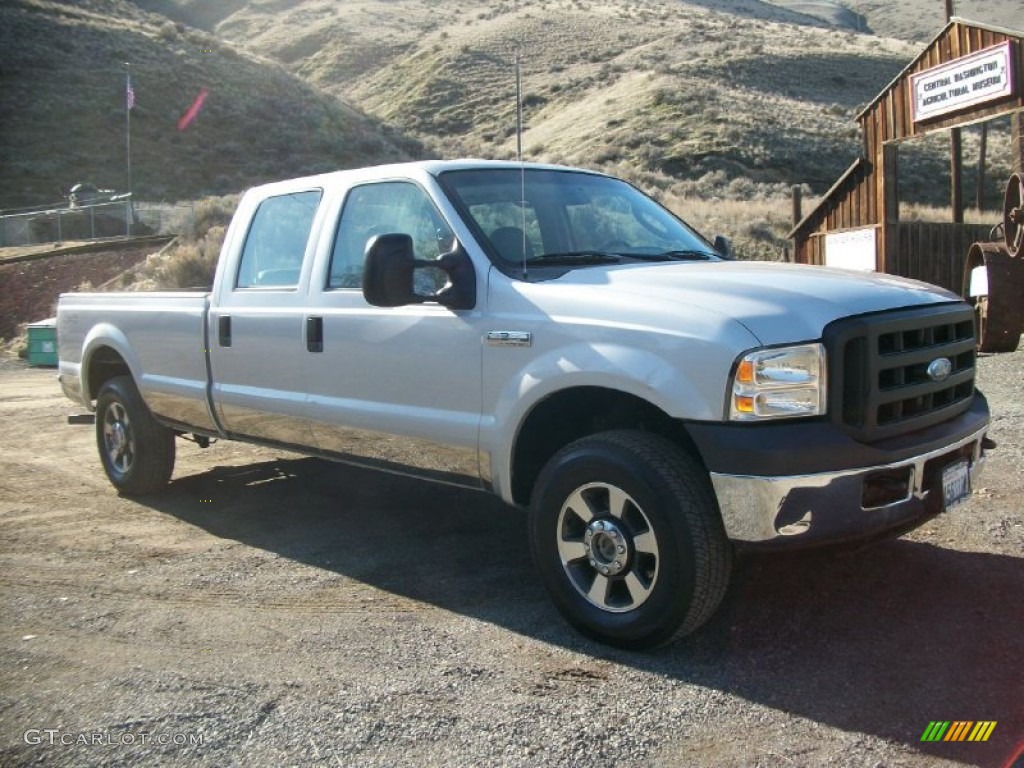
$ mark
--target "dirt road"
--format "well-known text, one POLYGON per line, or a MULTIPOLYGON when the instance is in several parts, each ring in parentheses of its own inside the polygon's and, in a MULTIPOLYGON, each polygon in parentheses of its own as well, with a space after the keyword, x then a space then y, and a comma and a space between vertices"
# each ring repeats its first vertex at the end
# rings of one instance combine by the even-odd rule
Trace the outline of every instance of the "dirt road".
POLYGON ((649 655, 617 652, 582 639, 563 624, 545 596, 530 563, 523 516, 485 495, 373 474, 270 450, 220 443, 205 451, 181 443, 174 481, 166 493, 141 503, 119 498, 101 474, 90 428, 64 425, 71 405, 61 397, 52 371, 0 366, 0 765, 384 766, 503 765, 515 766, 840 765, 882 766, 1009 765, 1024 740, 1024 462, 1024 352, 981 359, 981 382, 996 415, 991 434, 999 445, 972 500, 906 537, 857 552, 742 559, 725 606, 704 632, 649 655), (922 743, 922 732, 932 720, 997 721, 988 743, 922 743))

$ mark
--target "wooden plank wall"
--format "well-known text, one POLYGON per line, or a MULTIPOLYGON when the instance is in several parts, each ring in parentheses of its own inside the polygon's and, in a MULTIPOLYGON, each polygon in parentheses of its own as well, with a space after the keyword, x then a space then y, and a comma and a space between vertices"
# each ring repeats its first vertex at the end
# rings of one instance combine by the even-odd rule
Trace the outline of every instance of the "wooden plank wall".
POLYGON ((920 222, 900 222, 897 226, 896 253, 890 254, 887 272, 928 282, 951 290, 958 294, 961 292, 963 271, 969 248, 974 242, 988 242, 991 227, 986 225, 920 222))

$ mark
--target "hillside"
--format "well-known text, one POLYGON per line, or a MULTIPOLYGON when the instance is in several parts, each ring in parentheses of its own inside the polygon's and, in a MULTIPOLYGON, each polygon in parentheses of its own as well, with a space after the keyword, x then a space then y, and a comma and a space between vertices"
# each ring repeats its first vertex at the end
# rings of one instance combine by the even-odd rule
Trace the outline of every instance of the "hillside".
MULTIPOLYGON (((833 27, 920 42, 930 40, 943 27, 945 8, 940 0, 813 0, 760 0, 746 0, 745 5, 753 8, 752 13, 757 16, 757 5, 770 4, 806 17, 802 23, 822 22, 833 27)), ((954 15, 991 25, 1014 26, 1024 15, 1024 2, 1020 0, 954 0, 954 15)), ((714 0, 706 0, 707 7, 729 8, 733 13, 738 4, 714 0)))
POLYGON ((512 155, 514 108, 510 62, 518 50, 522 53, 526 115, 525 152, 532 158, 634 168, 647 173, 693 179, 717 172, 764 182, 807 181, 820 184, 834 178, 856 147, 849 120, 857 106, 873 96, 876 82, 890 78, 905 57, 901 44, 864 51, 840 33, 751 20, 694 9, 680 15, 667 7, 622 11, 614 1, 581 10, 568 5, 539 17, 525 10, 492 18, 486 30, 469 27, 431 34, 412 53, 351 89, 351 97, 371 112, 417 133, 449 139, 444 144, 468 144, 470 152, 512 155), (830 86, 808 87, 811 72, 830 86))
MULTIPOLYGON (((219 37, 260 50, 311 83, 422 139, 432 154, 509 157, 515 150, 513 56, 522 54, 526 112, 525 150, 528 158, 575 163, 610 170, 676 194, 749 198, 753 193, 773 195, 792 183, 808 183, 813 191, 824 191, 860 151, 854 116, 920 50, 919 44, 855 32, 853 28, 878 23, 877 7, 865 5, 862 14, 823 0, 710 0, 623 2, 615 0, 504 0, 500 3, 352 0, 341 6, 331 0, 296 0, 272 5, 234 2, 219 6, 216 15, 196 0, 138 0, 143 4, 210 27, 219 37)), ((907 198, 941 205, 948 150, 940 140, 906 148, 911 158, 902 179, 907 198)), ((912 0, 901 27, 930 37, 941 28, 940 3, 925 17, 922 0, 912 0)), ((994 137, 988 154, 999 176, 999 137, 994 137)), ((985 0, 958 3, 958 13, 987 5, 985 0)), ((978 144, 969 131, 966 140, 968 164, 978 144)))
MULTIPOLYGON (((842 0, 837 4, 835 0, 787 0, 792 2, 809 2, 817 5, 840 4, 864 18, 868 29, 877 35, 898 37, 919 42, 930 40, 943 26, 944 4, 939 0, 842 0)), ((1024 19, 1024 0, 953 0, 954 15, 982 23, 999 26, 1020 28, 1024 19)), ((773 0, 778 3, 786 0, 773 0)))
MULTIPOLYGON (((132 60, 138 104, 132 115, 136 189, 142 197, 176 197, 235 191, 255 181, 406 156, 512 156, 515 152, 513 59, 521 54, 524 88, 526 157, 608 170, 637 181, 667 199, 771 201, 782 214, 752 222, 742 209, 716 227, 782 247, 787 217, 783 200, 791 184, 806 184, 808 194, 823 193, 861 150, 854 116, 921 48, 905 38, 931 38, 942 26, 939 0, 887 4, 868 0, 617 0, 280 0, 270 1, 127 0, 16 0, 0 9, 0 65, 3 79, 0 145, 13 182, 2 193, 52 200, 58 187, 80 180, 123 187, 123 61, 132 60), (174 124, 203 86, 212 93, 197 121, 182 133, 174 124)), ((943 206, 948 200, 948 139, 943 135, 902 147, 901 192, 905 200, 943 206)), ((995 200, 1008 173, 1005 120, 989 135, 989 198, 995 200)), ((956 13, 1005 24, 1006 8, 1024 17, 1024 0, 958 0, 956 13)), ((965 183, 971 188, 978 145, 976 129, 965 132, 965 183)))
MULTIPOLYGON (((805 181, 827 187, 857 151, 852 114, 903 66, 914 49, 903 43, 832 31, 816 20, 810 27, 786 23, 809 18, 754 0, 735 0, 727 13, 676 2, 621 3, 615 0, 478 3, 405 1, 399 14, 393 2, 347 2, 343 12, 330 0, 308 0, 276 6, 273 15, 252 2, 216 23, 218 36, 245 42, 278 59, 303 78, 416 135, 444 155, 510 156, 514 149, 513 59, 518 50, 523 57, 528 157, 630 171, 661 187, 678 178, 698 179, 716 172, 731 180, 739 176, 765 182, 805 181)), ((178 10, 186 16, 199 5, 185 2, 178 10)))
POLYGON ((135 192, 142 199, 179 198, 234 191, 255 181, 418 155, 420 146, 360 111, 318 91, 274 61, 262 59, 222 39, 148 13, 123 0, 92 0, 70 3, 41 0, 9 0, 0 5, 0 156, 4 170, 0 208, 54 202, 73 182, 89 180, 102 187, 125 189, 125 62, 130 62, 136 105, 131 114, 132 161, 135 192), (197 118, 184 130, 178 130, 178 120, 204 87, 210 92, 197 118))
MULTIPOLYGON (((759 0, 680 0, 683 5, 697 6, 746 18, 806 25, 824 26, 919 42, 932 38, 942 28, 944 5, 940 0, 759 0)), ((266 6, 247 0, 220 0, 214 4, 206 0, 136 0, 137 5, 198 28, 213 31, 227 19, 240 20, 268 14, 266 6)), ((429 20, 430 10, 444 4, 421 4, 419 8, 404 2, 402 14, 380 14, 380 3, 347 0, 343 15, 359 17, 367 14, 388 29, 410 22, 423 27, 446 23, 464 23, 465 19, 442 13, 440 19, 429 20), (373 6, 377 6, 378 13, 373 13, 373 6)), ((1024 0, 954 0, 954 13, 958 16, 993 25, 1013 26, 1024 14, 1024 0)), ((299 0, 273 4, 272 10, 277 13, 297 8, 318 8, 307 16, 315 24, 322 24, 328 4, 299 0)), ((471 4, 461 6, 479 15, 495 5, 471 4)), ((645 6, 641 0, 621 4, 624 8, 645 6)))

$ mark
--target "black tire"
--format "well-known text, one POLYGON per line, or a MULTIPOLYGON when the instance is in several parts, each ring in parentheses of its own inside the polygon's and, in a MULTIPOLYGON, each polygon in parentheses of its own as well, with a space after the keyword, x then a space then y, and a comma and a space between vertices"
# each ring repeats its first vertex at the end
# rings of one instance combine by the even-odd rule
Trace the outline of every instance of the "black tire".
POLYGON ((172 474, 175 458, 175 436, 173 431, 157 422, 145 404, 131 376, 118 376, 107 381, 99 391, 96 410, 96 434, 98 451, 105 471, 112 484, 124 495, 141 495, 160 490, 166 486, 172 474))
POLYGON ((727 539, 708 475, 693 457, 663 437, 635 431, 609 431, 578 440, 558 452, 543 469, 534 490, 530 513, 530 536, 536 564, 545 585, 562 615, 583 634, 611 645, 631 649, 645 649, 667 644, 697 629, 712 616, 726 592, 732 568, 732 548, 727 539))

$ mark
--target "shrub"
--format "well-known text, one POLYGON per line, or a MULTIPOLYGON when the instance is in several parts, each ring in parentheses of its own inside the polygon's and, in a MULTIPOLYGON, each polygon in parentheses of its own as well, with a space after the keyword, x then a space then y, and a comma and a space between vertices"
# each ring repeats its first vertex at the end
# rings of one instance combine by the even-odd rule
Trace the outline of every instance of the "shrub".
POLYGON ((176 25, 171 21, 167 21, 158 28, 158 36, 161 40, 169 42, 177 38, 179 32, 176 25))
POLYGON ((206 198, 200 201, 195 207, 195 220, 192 235, 193 239, 201 239, 205 237, 212 227, 223 227, 227 226, 237 206, 238 200, 237 196, 227 196, 218 198, 206 198))
POLYGON ((198 289, 209 290, 212 286, 220 249, 224 239, 226 228, 220 225, 209 226, 204 236, 196 240, 185 239, 177 243, 161 256, 147 261, 137 275, 132 287, 145 289, 166 290, 198 289))

